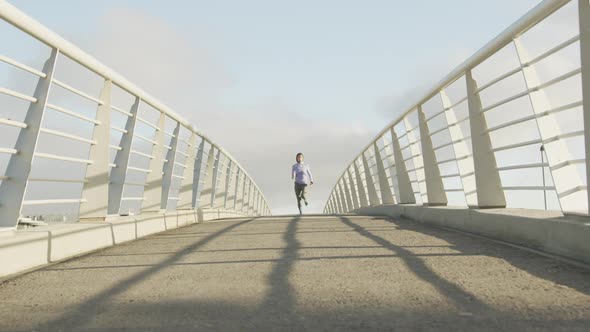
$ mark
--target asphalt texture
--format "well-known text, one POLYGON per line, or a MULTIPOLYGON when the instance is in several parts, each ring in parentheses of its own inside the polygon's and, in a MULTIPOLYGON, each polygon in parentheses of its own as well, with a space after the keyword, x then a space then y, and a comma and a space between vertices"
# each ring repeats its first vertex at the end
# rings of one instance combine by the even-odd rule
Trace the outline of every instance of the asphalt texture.
POLYGON ((525 251, 462 234, 438 229, 410 221, 385 218, 344 215, 340 216, 295 216, 236 219, 194 225, 158 234, 44 268, 6 281, 0 285, 0 331, 305 331, 429 330, 444 331, 590 331, 590 270, 525 251))

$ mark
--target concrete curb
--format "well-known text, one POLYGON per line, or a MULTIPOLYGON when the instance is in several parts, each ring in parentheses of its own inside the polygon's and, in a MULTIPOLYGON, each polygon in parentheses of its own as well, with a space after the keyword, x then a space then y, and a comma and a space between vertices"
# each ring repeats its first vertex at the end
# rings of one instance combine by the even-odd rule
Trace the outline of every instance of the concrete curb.
POLYGON ((112 246, 144 237, 153 234, 215 219, 237 217, 246 217, 246 215, 235 211, 228 211, 221 209, 199 209, 182 211, 144 213, 140 215, 108 217, 106 221, 84 221, 76 223, 51 225, 22 230, 0 233, 0 278, 5 279, 51 264, 112 246))
POLYGON ((424 223, 475 234, 561 256, 590 264, 590 218, 577 218, 565 216, 559 212, 551 211, 519 209, 476 209, 449 207, 432 207, 416 205, 380 205, 357 209, 353 212, 360 215, 388 216, 399 218, 405 218, 424 223))

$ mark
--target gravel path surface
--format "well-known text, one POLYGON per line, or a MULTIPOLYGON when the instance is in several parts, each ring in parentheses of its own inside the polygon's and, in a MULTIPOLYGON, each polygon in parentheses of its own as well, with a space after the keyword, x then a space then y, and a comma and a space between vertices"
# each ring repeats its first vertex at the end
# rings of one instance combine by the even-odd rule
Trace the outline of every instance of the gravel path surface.
POLYGON ((590 271, 531 253, 461 234, 442 230, 409 221, 384 218, 345 215, 341 216, 296 216, 237 219, 195 225, 155 235, 58 264, 6 281, 0 285, 0 331, 116 330, 135 331, 240 330, 323 331, 358 330, 515 331, 519 330, 590 331, 590 271))

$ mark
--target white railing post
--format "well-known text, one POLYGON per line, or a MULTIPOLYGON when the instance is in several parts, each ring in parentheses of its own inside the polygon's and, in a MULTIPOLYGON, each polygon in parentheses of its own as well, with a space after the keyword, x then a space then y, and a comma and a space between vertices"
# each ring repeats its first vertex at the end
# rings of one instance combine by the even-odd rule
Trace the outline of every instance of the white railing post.
POLYGON ((245 213, 246 212, 247 204, 246 200, 247 198, 247 189, 248 191, 247 184, 247 176, 244 172, 243 176, 242 185, 242 191, 241 195, 242 197, 241 202, 241 206, 240 211, 244 212, 245 213))
POLYGON ((425 118, 425 116, 420 106, 418 106, 419 125, 422 151, 424 165, 425 179, 427 191, 428 205, 433 206, 447 205, 447 199, 442 180, 434 152, 432 143, 425 118))
POLYGON ((257 197, 256 211, 256 215, 259 216, 261 215, 261 207, 262 197, 260 193, 261 192, 258 192, 257 197))
POLYGON ((370 205, 379 205, 380 203, 379 198, 377 194, 376 189, 371 171, 369 167, 367 159, 365 155, 365 151, 361 152, 362 158, 363 166, 365 174, 365 179, 367 184, 367 188, 369 199, 370 205))
POLYGON ((394 204, 395 202, 391 190, 383 162, 379 149, 376 142, 374 142, 373 145, 375 152, 375 159, 377 167, 377 173, 379 181, 379 185, 381 194, 382 204, 394 204))
POLYGON ((257 215, 257 209, 258 195, 258 191, 255 186, 254 189, 253 199, 252 210, 252 215, 255 216, 257 215))
POLYGON ((257 191, 256 199, 255 212, 256 215, 259 216, 260 208, 261 196, 259 191, 257 191))
POLYGON ((337 187, 335 186, 332 192, 332 197, 334 208, 335 213, 339 213, 340 209, 339 208, 339 204, 336 192, 337 191, 337 187))
POLYGON ((342 190, 342 185, 340 180, 338 180, 338 186, 337 184, 338 192, 338 199, 340 203, 340 209, 341 213, 345 213, 348 212, 348 208, 346 205, 346 201, 344 198, 344 193, 342 190))
MULTIPOLYGON (((585 145, 586 180, 586 189, 590 188, 590 2, 583 0, 578 0, 579 26, 580 37, 581 67, 581 78, 583 102, 584 139, 585 145)), ((590 196, 587 192, 587 206, 589 207, 586 211, 586 213, 590 213, 590 196)))
POLYGON ((348 211, 343 195, 340 184, 337 186, 338 190, 337 195, 339 203, 340 213, 347 213, 348 211))
POLYGON ((205 208, 209 208, 212 206, 211 201, 211 196, 213 192, 214 180, 214 169, 213 169, 215 161, 215 148, 213 144, 209 143, 210 144, 210 148, 208 153, 207 164, 204 176, 206 177, 203 184, 203 188, 200 193, 200 202, 199 207, 205 208))
POLYGON ((513 41, 516 48, 526 85, 530 102, 534 113, 537 115, 536 122, 547 158, 549 172, 552 176, 555 188, 563 212, 584 212, 588 211, 587 187, 579 187, 582 182, 577 170, 576 165, 568 163, 573 159, 567 144, 559 137, 562 133, 560 129, 554 114, 542 114, 551 109, 551 104, 543 89, 536 89, 541 83, 536 73, 535 64, 527 66, 527 62, 531 60, 526 49, 520 41, 518 37, 513 41))
POLYGON ((249 177, 248 182, 248 187, 247 200, 246 213, 249 215, 251 215, 252 203, 252 199, 253 187, 251 179, 249 177))
MULTIPOLYGON (((475 175, 475 183, 477 195, 477 206, 480 208, 502 208, 506 207, 506 202, 494 153, 492 150, 492 146, 485 117, 482 111, 482 104, 480 98, 476 81, 473 79, 471 70, 468 70, 465 77, 466 81, 472 149, 473 153, 473 164, 475 175)), ((462 177, 467 177, 467 174, 461 174, 462 177)), ((467 188, 464 183, 465 191, 467 188)))
POLYGON ((253 209, 253 215, 257 216, 258 214, 258 208, 259 198, 259 194, 257 190, 255 190, 254 200, 253 209))
POLYGON ((361 207, 365 207, 369 205, 364 185, 357 163, 356 158, 353 162, 354 169, 356 180, 356 184, 358 189, 360 201, 360 205, 361 207))
POLYGON ((257 196, 257 191, 255 187, 253 187, 252 200, 251 211, 251 215, 254 216, 256 215, 256 210, 258 195, 257 196))
POLYGON ((332 209, 332 213, 334 213, 334 214, 338 213, 338 209, 337 200, 334 193, 333 193, 331 198, 332 202, 331 201, 332 209))
POLYGON ((241 210, 243 213, 247 214, 248 210, 248 203, 249 187, 249 183, 248 178, 246 174, 244 174, 243 193, 243 202, 241 210))
MULTIPOLYGON (((399 187, 395 162, 393 147, 393 142, 387 147, 383 151, 386 156, 383 161, 384 168, 389 170, 391 182, 391 193, 395 204, 400 204, 400 196, 399 187)), ((384 144, 388 144, 385 142, 384 140, 384 144)))
POLYGON ((224 209, 228 209, 228 200, 232 198, 229 195, 230 191, 230 187, 232 184, 231 178, 233 166, 233 163, 231 159, 230 159, 227 166, 226 171, 225 187, 224 204, 223 203, 224 209))
POLYGON ((1 182, 0 187, 0 230, 7 229, 14 229, 18 224, 33 159, 36 148, 48 98, 55 70, 59 50, 53 48, 49 58, 45 63, 42 71, 47 76, 39 78, 33 97, 38 101, 30 103, 24 122, 28 127, 20 129, 20 130, 15 146, 16 154, 11 155, 10 159, 5 172, 6 179, 1 182))
POLYGON ((92 140, 97 143, 90 147, 89 159, 94 162, 87 166, 82 192, 82 198, 88 202, 80 204, 80 210, 79 219, 95 219, 104 220, 107 215, 108 211, 109 179, 109 160, 110 141, 111 95, 112 81, 106 79, 102 90, 98 99, 104 104, 97 106, 96 119, 99 123, 94 125, 92 140))
MULTIPOLYGON (((195 208, 195 195, 199 178, 198 175, 195 180, 194 176, 197 171, 196 162, 196 134, 192 131, 189 139, 187 155, 185 162, 185 169, 184 167, 179 193, 179 203, 177 206, 177 210, 190 210, 195 208)), ((202 159, 202 154, 200 150, 201 156, 202 159)), ((200 166, 199 171, 200 173, 200 166)))
POLYGON ((251 179, 249 179, 249 183, 248 200, 248 207, 247 214, 251 216, 252 215, 253 205, 253 197, 254 189, 253 183, 251 179))
POLYGON ((223 153, 219 155, 221 159, 219 163, 219 168, 217 176, 217 183, 215 193, 216 191, 215 198, 215 207, 218 208, 223 207, 226 193, 225 190, 225 180, 227 176, 226 171, 229 160, 227 156, 223 153))
POLYGON ((212 185, 211 188, 212 188, 210 198, 210 206, 213 208, 217 207, 216 204, 216 198, 218 186, 219 178, 219 174, 221 167, 220 165, 221 163, 222 154, 220 149, 217 149, 217 154, 216 152, 215 159, 213 169, 212 185))
POLYGON ((163 173, 160 210, 167 210, 169 197, 171 186, 172 181, 172 177, 175 165, 177 152, 178 143, 178 139, 180 134, 180 130, 181 124, 177 122, 170 144, 170 148, 167 152, 167 161, 164 166, 163 173))
POLYGON ((341 194, 343 199, 343 204, 346 212, 348 213, 352 211, 352 207, 350 203, 351 203, 349 197, 346 193, 345 186, 346 186, 345 182, 343 178, 341 178, 340 186, 341 190, 341 194))
POLYGON ((255 197, 256 191, 256 186, 255 188, 253 181, 252 183, 252 193, 250 203, 250 207, 249 214, 253 216, 255 212, 255 203, 256 195, 255 197))
POLYGON ((137 119, 139 105, 141 101, 139 97, 137 97, 129 112, 132 115, 127 118, 125 128, 125 132, 122 134, 120 144, 120 149, 116 154, 114 161, 115 166, 111 170, 110 174, 109 197, 108 214, 119 214, 122 200, 123 191, 125 184, 132 146, 137 119))
POLYGON ((391 128, 391 133, 393 156, 395 165, 397 185, 398 185, 398 204, 415 204, 416 202, 414 192, 409 176, 403 156, 399 142, 398 138, 393 128, 391 128))
POLYGON ((260 205, 261 197, 259 190, 256 190, 255 204, 254 207, 254 215, 259 216, 260 209, 260 205))
POLYGON ((227 209, 231 209, 233 206, 233 202, 231 201, 235 201, 234 188, 236 184, 234 181, 235 165, 235 163, 230 158, 229 165, 227 166, 226 187, 226 193, 224 203, 224 208, 227 209))
MULTIPOLYGON (((418 192, 422 202, 427 195, 426 181, 424 165, 424 161, 422 153, 420 140, 416 136, 415 132, 416 128, 420 134, 420 127, 413 128, 409 120, 406 116, 403 120, 403 124, 405 129, 409 144, 409 148, 412 155, 413 169, 411 172, 413 172, 418 182, 418 192)), ((409 177, 410 170, 407 167, 407 163, 402 165, 405 167, 409 177)), ((414 194, 414 202, 416 202, 416 193, 412 187, 412 194, 414 194)), ((419 119, 417 109, 414 111, 416 115, 416 119, 419 119)), ((398 145, 399 147, 399 140, 398 145)))
POLYGON ((234 196, 233 205, 232 209, 236 211, 237 211, 237 207, 239 191, 240 179, 240 168, 236 166, 235 186, 234 191, 234 196))
POLYGON ((348 181, 351 192, 353 206, 355 210, 359 208, 360 208, 360 206, 356 189, 352 175, 349 167, 348 169, 347 167, 347 173, 348 181))
POLYGON ((242 211, 246 214, 248 214, 249 207, 250 191, 250 182, 248 177, 246 175, 244 178, 244 202, 242 207, 242 211))
POLYGON ((229 181, 228 183, 230 169, 231 165, 231 161, 228 156, 224 154, 224 161, 222 165, 221 172, 219 180, 219 186, 220 190, 217 195, 217 201, 216 205, 219 207, 225 208, 227 200, 229 181))
POLYGON ((163 184, 164 158, 164 136, 166 116, 164 113, 160 113, 156 130, 154 134, 154 139, 155 144, 152 145, 152 156, 149 162, 149 167, 150 173, 147 174, 146 181, 146 186, 144 192, 144 199, 142 205, 142 211, 161 211, 162 207, 163 184))
POLYGON ((329 199, 329 213, 334 214, 335 212, 335 207, 334 198, 333 194, 332 194, 329 199))
POLYGON ((334 192, 335 196, 337 205, 338 213, 343 213, 344 211, 343 205, 341 200, 339 188, 339 182, 337 182, 336 187, 335 185, 334 192))
POLYGON ((352 199, 348 184, 346 180, 345 175, 344 174, 341 178, 343 188, 344 186, 344 191, 347 205, 348 209, 349 212, 355 209, 353 205, 352 199))
POLYGON ((239 172, 236 178, 238 182, 237 185, 235 208, 233 209, 236 211, 240 211, 240 213, 243 209, 244 189, 245 189, 244 185, 245 185, 244 179, 245 177, 243 171, 239 168, 238 167, 238 172, 239 172))
POLYGON ((446 127, 451 138, 451 144, 463 191, 465 196, 466 204, 471 207, 477 206, 476 195, 476 188, 474 178, 474 166, 473 159, 466 142, 466 138, 461 129, 458 123, 458 119, 454 110, 451 102, 444 89, 440 89, 439 94, 441 100, 444 113, 444 118, 446 122, 446 127))
POLYGON ((329 200, 330 204, 329 212, 333 214, 336 210, 334 200, 334 196, 333 194, 331 195, 329 200))
POLYGON ((332 190, 332 194, 330 196, 330 208, 331 212, 329 213, 336 213, 336 205, 334 196, 334 192, 332 190))
POLYGON ((192 176, 192 207, 197 208, 201 206, 200 201, 201 197, 201 193, 205 181, 203 178, 202 172, 205 146, 206 141, 204 137, 201 137, 201 141, 199 145, 196 157, 194 163, 194 172, 192 176))

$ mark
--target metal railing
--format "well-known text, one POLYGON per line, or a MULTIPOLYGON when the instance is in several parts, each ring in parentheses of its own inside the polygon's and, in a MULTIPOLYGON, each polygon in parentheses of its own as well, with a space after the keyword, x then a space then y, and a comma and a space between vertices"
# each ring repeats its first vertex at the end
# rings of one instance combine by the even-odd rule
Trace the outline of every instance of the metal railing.
POLYGON ((171 210, 192 210, 198 208, 220 208, 242 212, 247 215, 269 215, 270 210, 265 197, 244 168, 223 149, 193 127, 188 121, 94 58, 6 2, 0 0, 0 17, 10 26, 17 28, 24 37, 30 36, 41 48, 45 47, 49 56, 43 67, 38 69, 4 55, 0 55, 0 65, 8 66, 7 72, 36 78, 36 86, 32 95, 19 91, 19 86, 0 87, 2 111, 0 115, 0 155, 9 155, 0 165, 3 169, 0 178, 0 230, 14 229, 23 214, 35 214, 34 210, 28 212, 23 210, 35 206, 45 206, 44 213, 62 214, 66 211, 74 211, 75 219, 103 219, 109 215, 171 210), (85 83, 77 86, 60 77, 61 60, 103 85, 98 91, 89 91, 85 83), (19 105, 27 110, 12 112, 19 105))
POLYGON ((340 176, 327 201, 324 213, 343 213, 367 206, 383 204, 461 205, 475 208, 508 207, 561 210, 565 213, 588 214, 588 193, 590 166, 586 159, 590 151, 590 23, 590 2, 583 0, 546 0, 539 4, 445 77, 385 128, 358 154, 340 176))

